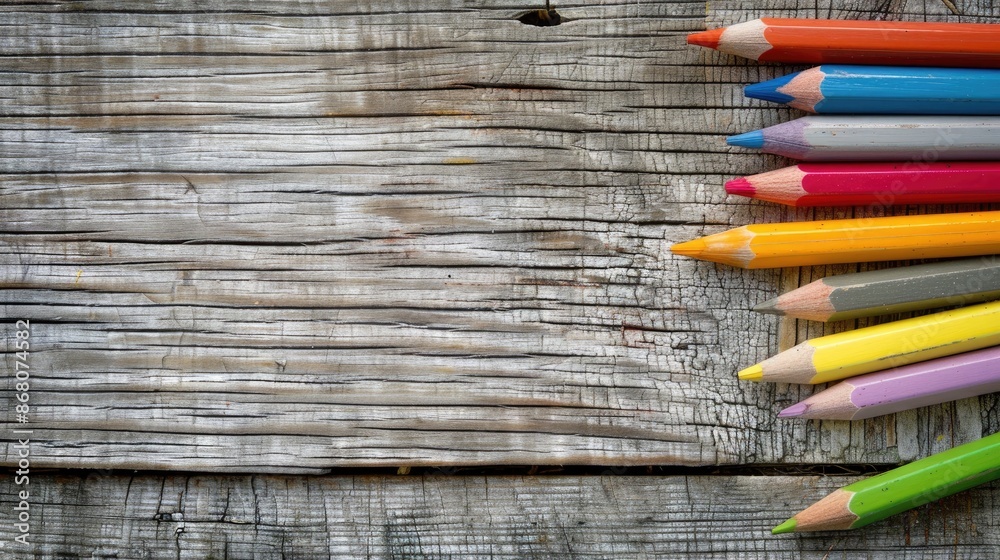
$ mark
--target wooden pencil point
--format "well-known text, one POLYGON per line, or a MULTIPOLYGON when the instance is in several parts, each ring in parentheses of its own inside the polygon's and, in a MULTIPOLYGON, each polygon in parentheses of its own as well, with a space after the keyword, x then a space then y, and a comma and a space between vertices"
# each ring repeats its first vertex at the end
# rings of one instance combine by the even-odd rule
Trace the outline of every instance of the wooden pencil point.
POLYGON ((860 517, 849 508, 853 493, 842 489, 838 489, 794 516, 795 523, 790 530, 795 532, 810 531, 849 530, 860 517))
POLYGON ((802 319, 824 322, 829 320, 836 310, 831 303, 829 296, 833 290, 821 279, 769 300, 755 306, 752 310, 764 313, 775 314, 783 316, 792 315, 788 310, 795 310, 794 317, 802 319))
POLYGON ((745 178, 738 178, 726 182, 724 187, 727 194, 751 197, 755 194, 756 190, 752 184, 745 178))
POLYGON ((763 377, 763 369, 761 365, 758 364, 744 369, 738 372, 738 377, 740 380, 761 381, 763 377))
POLYGON ((671 251, 676 254, 744 268, 751 264, 755 256, 748 246, 755 235, 745 226, 671 246, 671 251))
POLYGON ((770 381, 810 384, 815 383, 814 378, 817 372, 813 362, 816 349, 810 341, 806 341, 761 362, 756 366, 763 372, 760 380, 770 381))
POLYGON ((766 137, 764 132, 760 131, 752 131, 727 137, 726 140, 727 145, 755 149, 764 149, 766 146, 766 137))
POLYGON ((717 50, 720 38, 724 30, 723 28, 722 28, 689 34, 687 37, 687 43, 693 45, 701 46, 717 50))
POLYGON ((825 76, 818 67, 810 69, 801 72, 786 84, 777 90, 793 99, 788 103, 791 107, 811 113, 817 113, 816 106, 823 100, 818 92, 825 76))
POLYGON ((802 182, 807 175, 798 165, 741 178, 751 188, 731 193, 792 206, 800 206, 799 201, 806 198, 803 194, 802 182))
POLYGON ((785 85, 798 74, 797 73, 759 83, 746 85, 744 89, 744 95, 749 98, 769 101, 786 104, 795 99, 785 94, 780 91, 781 87, 785 85))
POLYGON ((768 314, 781 315, 782 317, 786 313, 778 306, 780 297, 778 298, 773 298, 755 305, 752 309, 753 311, 768 314))
POLYGON ((670 250, 675 254, 683 256, 687 256, 697 258, 701 258, 702 253, 704 253, 706 249, 706 244, 703 237, 689 241, 675 244, 671 246, 670 250))
POLYGON ((808 409, 808 405, 800 402, 786 408, 779 412, 778 415, 779 418, 790 418, 799 417, 803 415, 808 409))
POLYGON ((781 534, 795 532, 797 522, 793 517, 780 524, 772 529, 772 534, 781 534))

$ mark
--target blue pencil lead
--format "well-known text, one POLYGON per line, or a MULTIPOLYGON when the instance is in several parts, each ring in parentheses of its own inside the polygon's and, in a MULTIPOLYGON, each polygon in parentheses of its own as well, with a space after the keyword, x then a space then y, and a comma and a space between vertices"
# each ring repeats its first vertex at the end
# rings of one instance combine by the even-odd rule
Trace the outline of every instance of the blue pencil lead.
POLYGON ((765 141, 763 131, 754 131, 728 137, 726 141, 728 145, 748 148, 759 149, 763 148, 765 141))
POLYGON ((789 75, 755 84, 747 85, 744 89, 744 96, 751 98, 786 104, 794 100, 794 97, 778 91, 787 84, 800 73, 794 73, 789 75))

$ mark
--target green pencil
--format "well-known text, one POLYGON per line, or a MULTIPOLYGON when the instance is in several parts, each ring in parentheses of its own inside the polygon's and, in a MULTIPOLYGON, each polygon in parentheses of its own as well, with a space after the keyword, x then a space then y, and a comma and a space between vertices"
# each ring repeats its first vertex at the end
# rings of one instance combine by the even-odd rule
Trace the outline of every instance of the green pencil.
POLYGON ((774 534, 794 532, 854 529, 984 483, 1000 478, 1000 432, 849 485, 837 490, 773 529, 774 534))

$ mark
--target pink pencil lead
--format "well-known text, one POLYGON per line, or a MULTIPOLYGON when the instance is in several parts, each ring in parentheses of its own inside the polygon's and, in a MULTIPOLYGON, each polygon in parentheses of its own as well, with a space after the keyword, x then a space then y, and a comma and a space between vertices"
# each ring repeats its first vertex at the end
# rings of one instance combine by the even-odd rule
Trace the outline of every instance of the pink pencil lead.
POLYGON ((789 418, 798 417, 802 415, 807 411, 809 407, 805 404, 800 402, 784 409, 778 415, 779 418, 789 418))
POLYGON ((725 183, 725 189, 728 194, 750 197, 755 194, 756 190, 752 184, 745 178, 736 178, 725 183))

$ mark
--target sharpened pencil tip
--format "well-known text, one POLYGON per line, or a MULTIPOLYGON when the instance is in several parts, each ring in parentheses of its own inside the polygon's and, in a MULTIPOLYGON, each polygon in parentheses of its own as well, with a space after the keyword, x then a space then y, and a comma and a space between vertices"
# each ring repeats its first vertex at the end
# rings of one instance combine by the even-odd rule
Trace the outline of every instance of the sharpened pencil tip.
POLYGON ((753 131, 729 137, 726 140, 728 145, 755 149, 760 149, 764 147, 765 141, 764 135, 762 131, 753 131))
POLYGON ((794 532, 797 526, 797 521, 793 518, 791 518, 777 526, 772 529, 772 534, 778 534, 789 533, 794 532))
POLYGON ((724 30, 723 28, 719 28, 702 32, 693 33, 688 35, 687 40, 688 44, 696 45, 714 49, 718 48, 720 38, 724 30))
POLYGON ((778 418, 791 418, 798 417, 804 414, 808 409, 808 405, 802 403, 798 403, 784 409, 778 413, 778 418))
POLYGON ((778 308, 778 298, 774 298, 755 305, 752 309, 756 312, 779 315, 783 315, 785 314, 782 310, 778 308))
POLYGON ((789 83, 798 73, 789 75, 755 84, 745 86, 744 91, 744 95, 749 98, 758 99, 785 104, 795 100, 793 96, 781 92, 780 89, 789 83))
POLYGON ((729 194, 749 197, 753 196, 757 191, 750 181, 745 178, 736 178, 725 183, 725 191, 729 194))
POLYGON ((742 370, 738 372, 738 379, 743 380, 760 381, 763 377, 763 369, 761 365, 758 364, 742 370))
POLYGON ((685 256, 698 257, 706 250, 706 243, 700 238, 686 242, 675 244, 671 247, 671 251, 675 254, 685 256))

